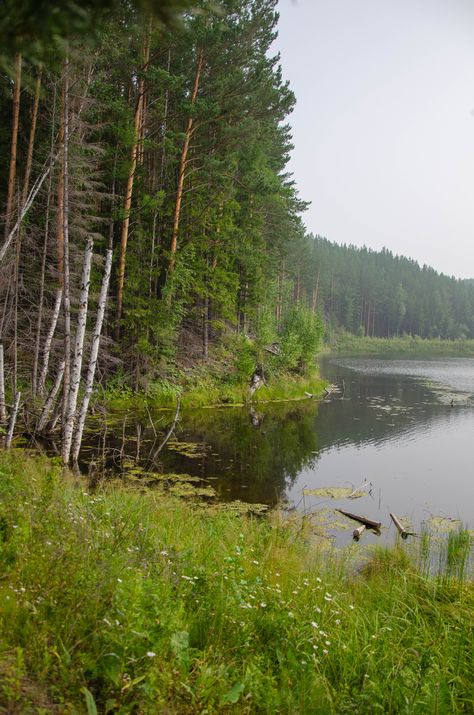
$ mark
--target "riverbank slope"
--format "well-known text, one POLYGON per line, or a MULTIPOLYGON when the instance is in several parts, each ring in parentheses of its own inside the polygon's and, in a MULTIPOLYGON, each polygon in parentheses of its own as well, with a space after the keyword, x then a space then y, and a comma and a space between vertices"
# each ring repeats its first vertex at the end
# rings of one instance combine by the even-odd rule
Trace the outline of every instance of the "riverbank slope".
POLYGON ((464 531, 452 537, 438 573, 429 577, 427 553, 406 551, 406 544, 370 552, 356 570, 352 553, 323 549, 304 525, 273 514, 266 518, 239 517, 224 508, 209 509, 116 485, 100 486, 92 492, 53 462, 17 451, 0 454, 0 709, 9 713, 58 712, 225 713, 467 712, 473 709, 473 638, 474 586, 463 574, 471 537, 464 531))

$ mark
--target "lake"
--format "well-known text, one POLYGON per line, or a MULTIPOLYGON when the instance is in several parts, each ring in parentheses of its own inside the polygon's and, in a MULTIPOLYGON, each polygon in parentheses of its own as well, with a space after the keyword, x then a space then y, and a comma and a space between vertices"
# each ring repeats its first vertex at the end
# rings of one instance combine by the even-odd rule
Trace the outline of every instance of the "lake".
POLYGON ((269 505, 283 504, 286 508, 309 512, 337 507, 389 524, 389 512, 393 512, 419 530, 421 524, 436 516, 472 524, 474 514, 472 454, 474 450, 474 359, 457 358, 425 360, 361 358, 326 359, 321 366, 321 374, 340 389, 322 401, 310 399, 245 408, 197 409, 182 413, 173 438, 159 455, 154 455, 155 446, 161 441, 154 431, 165 429, 170 413, 118 415, 104 436, 92 428, 86 436, 82 458, 84 463, 102 456, 106 469, 138 482, 150 471, 190 475, 193 486, 216 492, 216 498, 222 501, 238 500, 269 505), (310 494, 311 490, 336 487, 351 491, 362 487, 364 494, 361 498, 333 498, 325 494, 310 494))

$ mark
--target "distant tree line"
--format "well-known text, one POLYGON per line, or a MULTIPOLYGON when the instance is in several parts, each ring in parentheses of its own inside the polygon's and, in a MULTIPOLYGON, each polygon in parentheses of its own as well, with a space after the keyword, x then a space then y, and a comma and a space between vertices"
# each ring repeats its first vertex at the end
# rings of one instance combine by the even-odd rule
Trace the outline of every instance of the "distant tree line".
POLYGON ((380 251, 333 243, 323 237, 309 235, 294 243, 292 251, 293 259, 288 263, 286 271, 293 281, 295 294, 322 315, 328 328, 340 327, 354 334, 387 338, 404 334, 415 335, 425 338, 442 338, 447 339, 474 338, 474 281, 458 279, 439 273, 425 265, 421 267, 415 260, 396 255, 386 249, 380 251))

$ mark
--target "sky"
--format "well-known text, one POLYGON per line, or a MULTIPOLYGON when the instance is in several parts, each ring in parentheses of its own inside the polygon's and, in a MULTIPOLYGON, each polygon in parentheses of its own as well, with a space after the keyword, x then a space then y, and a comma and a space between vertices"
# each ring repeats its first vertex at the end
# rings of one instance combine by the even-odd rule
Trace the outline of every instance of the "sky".
POLYGON ((289 118, 295 146, 288 169, 293 173, 301 198, 312 204, 302 217, 308 230, 336 242, 389 250, 412 258, 441 272, 461 278, 474 278, 474 0, 278 0, 279 34, 273 49, 280 52, 283 75, 296 95, 297 105, 289 118))

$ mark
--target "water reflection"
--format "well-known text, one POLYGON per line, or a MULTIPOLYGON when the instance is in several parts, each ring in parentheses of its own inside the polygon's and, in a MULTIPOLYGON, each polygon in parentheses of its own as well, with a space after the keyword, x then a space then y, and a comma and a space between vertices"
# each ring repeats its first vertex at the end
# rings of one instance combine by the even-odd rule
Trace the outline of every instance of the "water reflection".
POLYGON ((451 361, 385 361, 359 360, 326 363, 322 369, 328 379, 345 387, 341 392, 320 403, 311 399, 293 402, 238 408, 193 410, 181 414, 172 440, 157 456, 156 451, 172 420, 172 412, 116 415, 105 431, 99 418, 90 421, 81 457, 84 470, 92 459, 114 474, 140 474, 143 470, 189 474, 211 484, 221 500, 241 500, 272 505, 282 501, 292 504, 300 503, 303 487, 356 485, 368 478, 374 486, 374 498, 363 505, 364 514, 378 518, 383 510, 399 511, 418 523, 425 512, 435 509, 466 519, 471 517, 470 447, 474 426, 474 417, 470 397, 474 384, 474 360, 452 361, 453 371, 448 370, 451 361), (450 401, 440 400, 436 376, 440 383, 466 397, 451 408, 450 401))

